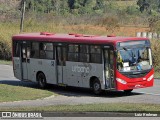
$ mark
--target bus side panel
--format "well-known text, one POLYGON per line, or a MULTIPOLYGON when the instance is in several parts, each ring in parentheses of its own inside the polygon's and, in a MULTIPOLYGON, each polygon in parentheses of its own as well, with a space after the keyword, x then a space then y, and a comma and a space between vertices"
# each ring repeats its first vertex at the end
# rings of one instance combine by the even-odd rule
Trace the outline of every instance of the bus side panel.
POLYGON ((13 67, 14 75, 17 79, 22 80, 22 76, 21 65, 21 58, 17 57, 13 57, 13 67))
POLYGON ((102 89, 104 89, 103 71, 103 64, 86 63, 78 62, 66 62, 66 76, 67 80, 65 84, 69 85, 70 86, 74 86, 81 87, 90 88, 90 78, 94 76, 98 78, 100 80, 102 89))
POLYGON ((53 60, 37 59, 35 59, 31 58, 30 61, 30 70, 28 72, 29 76, 29 80, 36 82, 36 76, 38 72, 43 72, 45 75, 47 82, 48 83, 53 84, 57 84, 57 82, 55 74, 55 61, 53 60))

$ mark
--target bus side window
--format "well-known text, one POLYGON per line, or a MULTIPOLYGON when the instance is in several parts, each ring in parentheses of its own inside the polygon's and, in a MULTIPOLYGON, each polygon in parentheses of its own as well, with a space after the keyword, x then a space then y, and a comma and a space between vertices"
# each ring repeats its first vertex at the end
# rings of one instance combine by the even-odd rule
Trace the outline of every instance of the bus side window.
POLYGON ((89 62, 89 46, 87 45, 80 45, 80 62, 89 62))
POLYGON ((79 54, 78 55, 79 49, 79 45, 70 44, 68 48, 69 48, 68 51, 68 58, 67 56, 68 60, 69 61, 73 61, 78 62, 79 54))
POLYGON ((90 61, 92 63, 102 63, 102 55, 101 52, 102 54, 100 46, 98 46, 94 45, 95 46, 91 45, 93 46, 90 46, 90 58, 91 56, 90 61))
POLYGON ((45 54, 46 47, 45 43, 40 43, 39 46, 40 44, 39 48, 40 46, 40 58, 44 59, 45 57, 46 59, 46 52, 45 54))
POLYGON ((39 58, 39 43, 37 42, 32 42, 31 47, 31 58, 39 58))
POLYGON ((53 43, 46 43, 45 46, 46 46, 45 51, 46 55, 46 59, 54 59, 54 52, 53 43))

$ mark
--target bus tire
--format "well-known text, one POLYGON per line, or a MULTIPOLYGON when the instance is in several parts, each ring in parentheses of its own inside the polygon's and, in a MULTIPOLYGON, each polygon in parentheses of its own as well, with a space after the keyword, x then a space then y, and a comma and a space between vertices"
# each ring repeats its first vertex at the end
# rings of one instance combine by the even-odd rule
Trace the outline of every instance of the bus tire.
POLYGON ((132 94, 130 93, 134 90, 132 89, 128 89, 130 90, 124 90, 124 93, 127 94, 132 94))
POLYGON ((102 93, 100 81, 99 82, 98 78, 95 78, 93 82, 92 87, 94 94, 98 95, 102 93))
POLYGON ((41 72, 37 74, 37 78, 38 84, 40 88, 45 89, 47 85, 46 81, 46 77, 45 77, 44 73, 41 72))

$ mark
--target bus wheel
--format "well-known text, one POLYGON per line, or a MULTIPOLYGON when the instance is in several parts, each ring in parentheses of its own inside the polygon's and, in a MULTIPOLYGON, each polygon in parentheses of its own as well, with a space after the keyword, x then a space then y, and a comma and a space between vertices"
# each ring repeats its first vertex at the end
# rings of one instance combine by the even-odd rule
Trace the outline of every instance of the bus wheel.
POLYGON ((124 93, 128 94, 132 94, 130 93, 134 90, 132 89, 128 90, 124 90, 124 93))
POLYGON ((102 92, 101 87, 100 81, 96 78, 95 77, 95 81, 94 79, 92 87, 94 94, 98 95, 102 92))
POLYGON ((46 88, 47 84, 46 82, 46 78, 44 74, 42 72, 37 75, 37 80, 40 88, 42 88, 42 89, 46 88))

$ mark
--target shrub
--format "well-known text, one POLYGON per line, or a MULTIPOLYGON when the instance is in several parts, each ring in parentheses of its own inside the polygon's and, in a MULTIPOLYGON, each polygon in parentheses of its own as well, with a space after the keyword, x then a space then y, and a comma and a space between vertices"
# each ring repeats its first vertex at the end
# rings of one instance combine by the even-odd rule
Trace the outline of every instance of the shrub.
POLYGON ((0 58, 4 60, 11 60, 11 56, 12 58, 11 53, 11 48, 10 43, 9 43, 6 41, 0 38, 1 39, 0 44, 0 58))
POLYGON ((136 6, 128 6, 126 9, 127 14, 131 15, 135 15, 139 13, 139 11, 136 6))
POLYGON ((154 22, 152 26, 151 25, 152 31, 159 33, 160 33, 160 20, 159 20, 155 22, 154 22))
POLYGON ((19 30, 19 24, 15 23, 14 24, 10 22, 5 22, 7 23, 0 23, 0 29, 1 27, 0 32, 0 59, 7 60, 11 60, 12 56, 11 51, 11 43, 12 35, 17 34, 18 34, 19 30))
POLYGON ((159 64, 160 58, 159 54, 160 52, 160 41, 156 40, 152 40, 151 43, 152 50, 153 64, 155 68, 155 71, 160 71, 160 62, 159 64))
POLYGON ((119 24, 118 18, 109 16, 110 17, 107 17, 103 19, 102 20, 101 24, 103 24, 101 25, 105 27, 107 31, 112 31, 112 32, 116 29, 120 27, 119 24))

